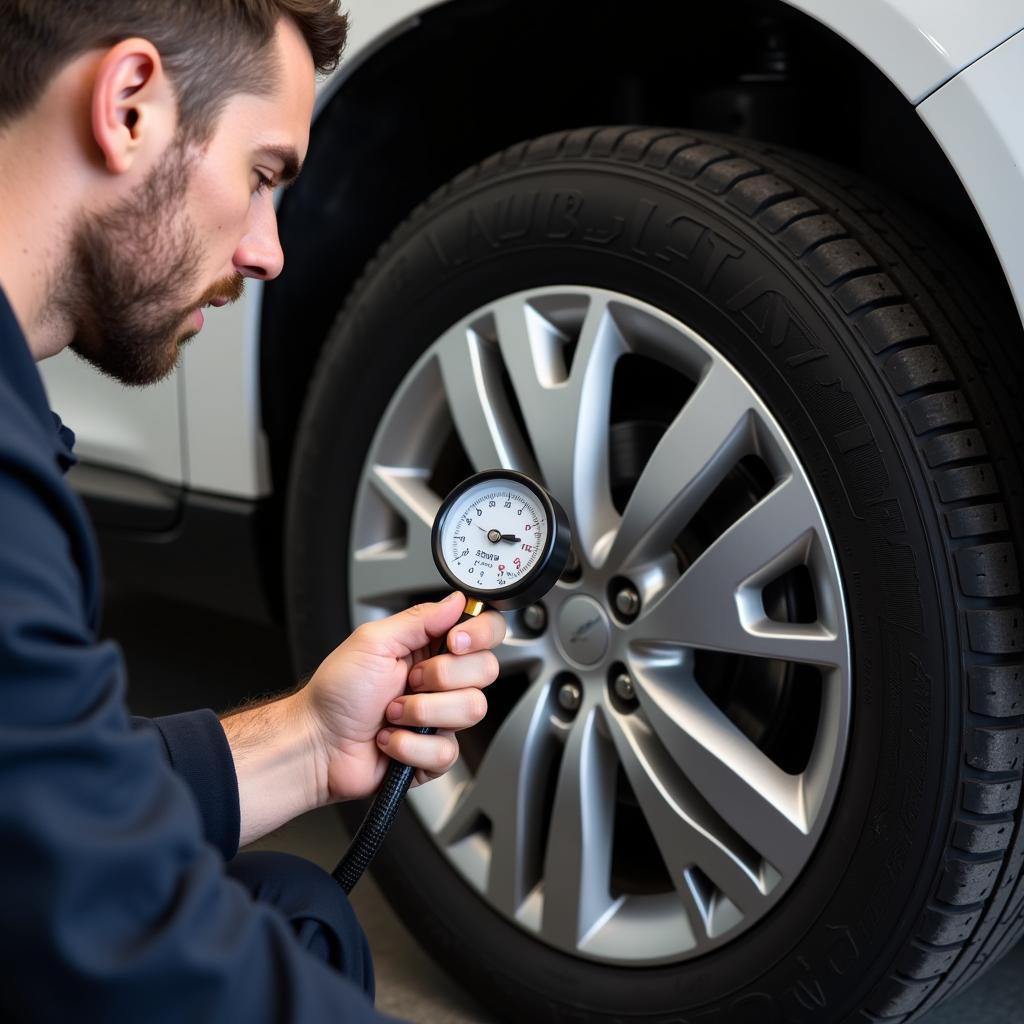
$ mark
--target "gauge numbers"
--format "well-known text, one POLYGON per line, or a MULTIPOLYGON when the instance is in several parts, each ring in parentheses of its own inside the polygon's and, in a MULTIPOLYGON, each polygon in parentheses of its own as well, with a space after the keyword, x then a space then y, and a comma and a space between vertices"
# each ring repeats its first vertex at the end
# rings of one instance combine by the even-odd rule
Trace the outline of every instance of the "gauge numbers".
POLYGON ((537 566, 544 550, 548 527, 544 507, 539 498, 518 481, 504 480, 499 477, 482 481, 460 496, 448 512, 441 529, 441 552, 450 573, 466 588, 472 591, 496 592, 519 583, 537 566))

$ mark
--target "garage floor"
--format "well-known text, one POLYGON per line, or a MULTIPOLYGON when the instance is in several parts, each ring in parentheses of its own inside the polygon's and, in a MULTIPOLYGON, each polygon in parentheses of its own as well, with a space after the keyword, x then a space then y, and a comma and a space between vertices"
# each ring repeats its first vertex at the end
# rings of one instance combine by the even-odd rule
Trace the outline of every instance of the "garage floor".
MULTIPOLYGON (((121 642, 129 667, 129 701, 134 712, 153 716, 201 707, 225 710, 249 696, 283 690, 292 684, 284 638, 279 632, 202 610, 110 587, 107 594, 105 632, 121 642)), ((352 897, 373 949, 377 973, 379 1009, 416 1024, 498 1024, 498 1020, 441 972, 410 938, 369 878, 362 879, 352 897)), ((970 991, 923 1019, 922 1024, 1020 1024, 1024 1002, 1024 947, 1022 943, 970 991)), ((347 843, 335 810, 329 808, 300 818, 255 845, 300 854, 330 869, 347 843)))

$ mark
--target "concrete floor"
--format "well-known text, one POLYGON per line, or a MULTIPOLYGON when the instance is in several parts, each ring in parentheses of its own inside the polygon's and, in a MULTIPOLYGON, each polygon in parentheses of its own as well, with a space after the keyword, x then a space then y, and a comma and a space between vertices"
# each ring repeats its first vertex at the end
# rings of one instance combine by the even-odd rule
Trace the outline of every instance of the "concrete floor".
MULTIPOLYGON (((199 609, 109 587, 107 596, 104 632, 121 642, 129 668, 129 702, 134 713, 156 716, 205 706, 222 712, 251 696, 285 690, 293 680, 282 633, 199 609)), ((352 899, 370 940, 377 972, 377 1007, 412 1024, 499 1024, 499 1019, 445 975, 415 943, 392 912, 369 876, 358 883, 352 899)), ((1024 1019, 1024 949, 1022 943, 978 984, 952 1002, 923 1018, 920 1024, 1020 1024, 1024 1019)), ((278 849, 304 856, 331 870, 348 843, 335 809, 327 808, 300 818, 255 844, 253 848, 278 849)))

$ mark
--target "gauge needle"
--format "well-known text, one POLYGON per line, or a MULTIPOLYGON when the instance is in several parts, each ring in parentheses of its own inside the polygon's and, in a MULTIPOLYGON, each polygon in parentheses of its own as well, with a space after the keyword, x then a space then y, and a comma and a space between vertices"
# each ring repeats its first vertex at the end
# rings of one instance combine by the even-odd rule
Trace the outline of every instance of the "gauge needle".
POLYGON ((504 534, 499 531, 494 529, 488 531, 478 524, 478 528, 487 534, 488 540, 492 543, 498 543, 499 541, 514 542, 519 542, 520 538, 512 534, 504 534))

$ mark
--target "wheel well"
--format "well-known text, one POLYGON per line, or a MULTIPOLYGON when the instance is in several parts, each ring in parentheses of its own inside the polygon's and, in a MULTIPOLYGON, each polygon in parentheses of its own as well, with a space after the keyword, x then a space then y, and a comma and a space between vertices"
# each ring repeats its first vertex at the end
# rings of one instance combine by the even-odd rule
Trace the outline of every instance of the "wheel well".
POLYGON ((321 346, 348 292, 378 247, 417 204, 460 170, 515 142, 567 127, 616 123, 661 125, 717 131, 802 149, 864 173, 924 210, 986 262, 995 259, 970 201, 934 139, 898 90, 860 53, 817 22, 776 0, 748 0, 726 5, 663 4, 660 0, 634 0, 627 12, 609 0, 562 0, 558 4, 524 5, 513 0, 453 0, 425 13, 414 27, 391 41, 354 71, 317 119, 303 175, 285 197, 280 212, 281 238, 287 257, 285 273, 265 292, 261 338, 261 398, 275 491, 265 516, 271 588, 278 574, 279 532, 293 439, 306 388, 321 346))

